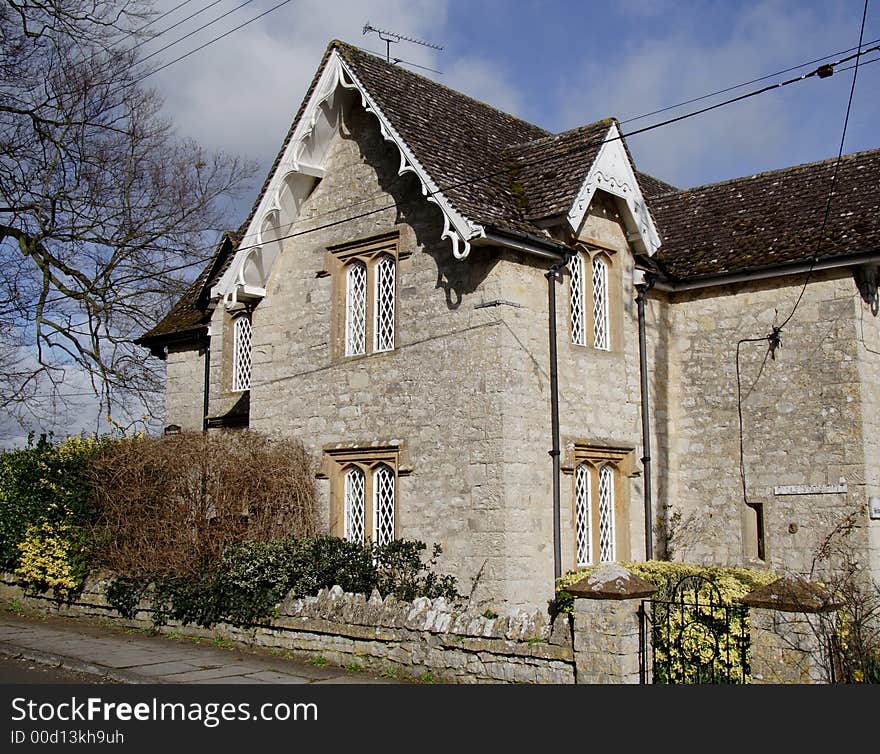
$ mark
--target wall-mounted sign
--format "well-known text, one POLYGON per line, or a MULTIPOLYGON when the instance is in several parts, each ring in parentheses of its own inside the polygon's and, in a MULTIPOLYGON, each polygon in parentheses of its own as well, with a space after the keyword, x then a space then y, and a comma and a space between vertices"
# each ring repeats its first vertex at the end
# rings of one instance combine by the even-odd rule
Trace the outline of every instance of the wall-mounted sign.
POLYGON ((871 519, 880 519, 880 496, 871 496, 869 499, 869 515, 871 519))
POLYGON ((833 485, 801 485, 779 486, 774 486, 774 495, 799 495, 832 494, 845 493, 849 490, 847 484, 843 479, 839 484, 833 485))

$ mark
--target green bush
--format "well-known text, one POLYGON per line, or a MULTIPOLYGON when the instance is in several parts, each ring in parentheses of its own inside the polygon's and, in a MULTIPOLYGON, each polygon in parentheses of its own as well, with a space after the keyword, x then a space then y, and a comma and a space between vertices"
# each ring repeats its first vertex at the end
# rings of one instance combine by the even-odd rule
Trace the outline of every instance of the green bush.
POLYGON ((410 601, 418 596, 457 598, 455 577, 435 573, 434 567, 441 548, 435 546, 428 564, 421 559, 426 544, 417 541, 397 540, 382 547, 362 546, 337 537, 324 536, 311 539, 289 539, 241 543, 227 548, 216 571, 198 577, 162 576, 119 577, 112 582, 107 593, 108 602, 125 617, 132 617, 140 599, 149 594, 153 604, 153 622, 158 627, 170 618, 207 627, 221 621, 237 625, 257 624, 271 618, 277 605, 288 595, 299 597, 313 595, 321 589, 338 585, 348 592, 370 594, 375 587, 384 596, 392 593, 398 599, 410 601))
POLYGON ((91 560, 91 539, 88 532, 93 513, 87 469, 90 460, 112 440, 71 436, 55 445, 42 436, 35 444, 31 437, 26 448, 0 453, 0 569, 14 571, 27 587, 36 590, 53 589, 58 596, 71 597, 80 590, 89 571, 91 560))

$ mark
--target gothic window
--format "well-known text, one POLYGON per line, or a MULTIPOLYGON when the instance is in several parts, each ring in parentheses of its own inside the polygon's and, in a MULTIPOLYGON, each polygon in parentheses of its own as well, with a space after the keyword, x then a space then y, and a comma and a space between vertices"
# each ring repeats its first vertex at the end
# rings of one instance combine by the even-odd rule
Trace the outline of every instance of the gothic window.
POLYGON ((610 350, 609 288, 608 281, 608 264, 602 256, 598 255, 592 258, 592 280, 593 326, 594 345, 596 349, 610 350))
POLYGON ((367 268, 364 262, 357 260, 348 264, 346 272, 346 300, 345 323, 345 356, 365 354, 366 338, 367 282, 367 268))
POLYGON ((384 545, 396 539, 397 521, 397 487, 399 450, 395 447, 378 448, 371 446, 357 449, 336 449, 325 451, 325 478, 332 479, 331 494, 335 504, 331 508, 330 528, 332 532, 351 541, 362 543, 369 541, 377 545, 384 545))
POLYGON ((250 318, 247 314, 242 314, 233 319, 233 368, 232 391, 237 392, 242 392, 250 389, 252 362, 252 330, 250 318))
POLYGON ((622 483, 623 470, 631 461, 632 451, 586 446, 575 447, 573 475, 574 493, 573 510, 575 541, 575 559, 578 567, 616 561, 628 551, 627 532, 620 530, 620 522, 626 520, 625 487, 622 483))
POLYGON ((584 297, 584 276, 583 272, 584 266, 582 255, 578 253, 571 257, 569 262, 570 278, 570 310, 572 342, 577 345, 586 346, 586 337, 584 297))
POLYGON ((389 256, 383 256, 375 263, 374 280, 374 351, 389 351, 394 349, 395 291, 395 263, 393 258, 389 256))
POLYGON ((343 347, 334 346, 335 354, 347 357, 393 351, 396 344, 396 330, 397 264, 399 259, 396 232, 360 242, 354 242, 330 248, 331 266, 339 275, 342 285, 336 288, 341 316, 334 314, 338 336, 342 338, 343 347))
POLYGON ((611 294, 612 269, 610 260, 602 251, 582 252, 572 255, 568 265, 570 276, 570 319, 572 344, 587 347, 588 336, 592 341, 594 349, 609 351, 612 347, 612 308, 615 304, 611 294))

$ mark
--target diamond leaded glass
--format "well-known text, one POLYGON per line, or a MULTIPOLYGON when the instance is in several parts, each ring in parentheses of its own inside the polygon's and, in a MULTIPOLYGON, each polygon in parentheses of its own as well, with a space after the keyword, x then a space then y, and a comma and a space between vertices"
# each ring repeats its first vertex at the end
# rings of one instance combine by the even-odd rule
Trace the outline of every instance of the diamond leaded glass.
POLYGON ((610 350, 610 336, 608 301, 608 267, 605 261, 600 257, 595 257, 592 262, 593 315, 594 328, 594 346, 599 349, 610 350))
POLYGON ((592 563, 591 523, 591 486, 590 469, 586 464, 582 464, 577 467, 575 485, 576 509, 576 533, 577 565, 587 565, 592 563))
POLYGON ((359 543, 364 542, 365 518, 365 474, 359 467, 352 467, 346 472, 344 480, 344 539, 359 543))
POLYGON ((377 545, 384 545, 394 540, 394 473, 389 467, 383 464, 375 469, 373 479, 373 505, 374 509, 373 540, 377 545))
POLYGON ((359 355, 365 353, 366 341, 366 311, 367 271, 364 262, 357 261, 348 266, 346 276, 346 311, 345 334, 345 355, 359 355))
POLYGON ((569 260, 570 280, 571 335, 573 344, 586 345, 585 332, 584 287, 583 259, 580 254, 576 254, 569 260))
POLYGON ((234 321, 233 344, 233 380, 232 389, 237 392, 249 390, 250 386, 252 360, 251 351, 252 335, 251 322, 247 316, 240 316, 234 321))
POLYGON ((609 562, 615 560, 614 528, 614 489, 613 482, 614 472, 610 466, 603 466, 599 472, 598 496, 599 500, 599 562, 609 562))
POLYGON ((381 258, 376 265, 374 291, 374 351, 389 351, 394 349, 395 285, 395 264, 393 259, 387 256, 381 258))

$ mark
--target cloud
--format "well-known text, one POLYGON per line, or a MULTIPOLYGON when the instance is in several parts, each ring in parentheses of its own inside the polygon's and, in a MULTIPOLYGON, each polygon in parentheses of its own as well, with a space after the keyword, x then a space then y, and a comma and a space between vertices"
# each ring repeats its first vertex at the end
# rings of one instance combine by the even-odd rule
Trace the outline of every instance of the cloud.
MULTIPOLYGON (((562 81, 560 119, 567 128, 611 115, 625 119, 855 45, 858 28, 850 4, 831 5, 818 9, 800 3, 766 2, 736 10, 729 26, 706 29, 705 18, 657 25, 635 38, 612 59, 592 60, 586 58, 562 81)), ((767 170, 816 159, 817 149, 823 158, 835 154, 850 81, 843 76, 826 81, 816 79, 792 85, 646 134, 632 137, 629 142, 640 168, 683 186, 767 170)), ((624 133, 799 74, 803 69, 695 104, 623 125, 624 133)))
MULTIPOLYGON (((348 1, 330 3, 320 0, 303 0, 284 7, 207 48, 155 75, 155 83, 166 100, 166 112, 173 120, 180 135, 194 138, 205 146, 251 157, 268 167, 294 117, 328 43, 335 38, 382 52, 385 46, 374 34, 364 36, 361 29, 368 20, 380 27, 386 23, 396 31, 419 37, 429 36, 432 29, 446 22, 446 2, 388 0, 348 1)), ((162 54, 166 61, 271 7, 269 0, 260 0, 223 22, 186 42, 179 53, 176 47, 162 54)), ((406 56, 415 62, 435 66, 432 54, 427 49, 406 44, 406 56)))

